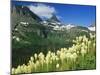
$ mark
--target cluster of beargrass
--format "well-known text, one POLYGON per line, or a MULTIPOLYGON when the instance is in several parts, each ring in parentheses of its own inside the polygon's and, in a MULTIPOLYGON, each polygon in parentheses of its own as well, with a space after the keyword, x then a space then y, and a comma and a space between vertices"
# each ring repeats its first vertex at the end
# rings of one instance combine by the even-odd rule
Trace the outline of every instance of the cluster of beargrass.
POLYGON ((17 68, 12 68, 12 69, 11 73, 14 74, 30 73, 43 72, 61 71, 73 70, 88 69, 95 69, 96 65, 95 66, 96 62, 96 40, 95 35, 91 34, 90 33, 90 37, 87 38, 84 34, 84 36, 76 37, 75 41, 74 39, 73 42, 74 43, 72 47, 66 48, 62 48, 58 50, 55 52, 51 52, 51 51, 50 49, 46 55, 45 56, 43 52, 40 52, 39 54, 35 53, 32 57, 31 55, 29 62, 26 64, 20 65, 19 64, 17 68))

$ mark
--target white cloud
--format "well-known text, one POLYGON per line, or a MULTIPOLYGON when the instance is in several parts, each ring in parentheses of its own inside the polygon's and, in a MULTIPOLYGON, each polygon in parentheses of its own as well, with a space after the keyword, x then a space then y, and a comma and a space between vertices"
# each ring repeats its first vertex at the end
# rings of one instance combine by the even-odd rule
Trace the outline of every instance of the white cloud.
POLYGON ((48 6, 44 4, 38 4, 36 5, 32 5, 28 6, 30 10, 36 14, 41 17, 48 18, 52 17, 52 14, 55 13, 56 13, 56 11, 54 7, 48 6))

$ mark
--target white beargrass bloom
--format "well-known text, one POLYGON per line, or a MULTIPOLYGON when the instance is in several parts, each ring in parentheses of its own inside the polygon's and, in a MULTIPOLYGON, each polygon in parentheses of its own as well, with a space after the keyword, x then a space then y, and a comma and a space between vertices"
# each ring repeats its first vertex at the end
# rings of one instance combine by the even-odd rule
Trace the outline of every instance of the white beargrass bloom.
POLYGON ((23 65, 19 68, 21 68, 21 72, 24 73, 24 66, 23 65))
POLYGON ((35 66, 35 70, 36 69, 38 68, 40 64, 38 60, 37 60, 34 66, 35 66))
POLYGON ((48 54, 51 54, 51 51, 48 51, 48 54))
POLYGON ((15 32, 16 31, 19 29, 15 28, 15 32))
POLYGON ((15 74, 17 74, 21 73, 21 69, 19 65, 15 71, 15 74))
POLYGON ((67 49, 68 48, 61 48, 61 52, 65 52, 67 49))
POLYGON ((74 49, 72 47, 68 49, 70 50, 66 51, 69 53, 73 53, 74 51, 74 49))
POLYGON ((79 51, 75 52, 78 54, 79 54, 79 51))
POLYGON ((67 53, 66 54, 66 58, 69 59, 72 54, 69 52, 67 53))
POLYGON ((77 53, 73 53, 73 57, 76 59, 78 57, 77 53))
POLYGON ((73 43, 76 43, 76 40, 73 40, 73 43))
POLYGON ((27 66, 25 65, 23 65, 23 69, 24 73, 27 73, 27 66))
POLYGON ((64 51, 68 50, 66 49, 68 48, 63 48, 64 51))
POLYGON ((15 69, 13 67, 11 72, 13 73, 11 74, 15 74, 15 69))
POLYGON ((50 56, 48 54, 46 57, 46 63, 49 63, 49 60, 50 56))
POLYGON ((54 55, 50 58, 53 60, 57 59, 56 58, 56 56, 54 55))
POLYGON ((56 55, 56 61, 60 60, 59 59, 56 55))
POLYGON ((11 37, 14 39, 17 37, 15 36, 11 37))
POLYGON ((84 56, 87 52, 87 50, 85 50, 82 46, 81 51, 82 56, 84 56))
POLYGON ((39 63, 40 64, 38 60, 36 62, 37 67, 38 65, 39 67, 39 63))
POLYGON ((58 49, 57 51, 57 55, 60 55, 60 51, 58 49))
POLYGON ((43 53, 41 51, 40 54, 38 56, 40 61, 43 61, 45 57, 43 53))
POLYGON ((19 37, 16 37, 16 41, 20 42, 18 41, 20 41, 19 37))
POLYGON ((64 60, 66 56, 66 54, 65 53, 61 53, 60 56, 61 60, 64 60))
POLYGON ((38 57, 36 53, 34 55, 36 61, 37 57, 38 57))
POLYGON ((55 55, 55 53, 51 53, 51 57, 54 57, 55 55))
POLYGON ((61 52, 64 52, 64 48, 61 48, 61 52))
POLYGON ((75 62, 77 57, 79 56, 75 53, 71 54, 70 57, 71 61, 74 61, 75 62))
POLYGON ((60 68, 58 67, 60 66, 57 62, 56 67, 56 68, 60 68))
POLYGON ((31 73, 32 70, 30 69, 32 68, 29 64, 27 67, 27 72, 30 73, 31 73))
POLYGON ((33 61, 29 60, 29 65, 31 65, 33 61))
POLYGON ((83 48, 85 45, 84 41, 82 44, 83 48))
POLYGON ((34 61, 34 57, 30 57, 30 60, 33 62, 34 61))

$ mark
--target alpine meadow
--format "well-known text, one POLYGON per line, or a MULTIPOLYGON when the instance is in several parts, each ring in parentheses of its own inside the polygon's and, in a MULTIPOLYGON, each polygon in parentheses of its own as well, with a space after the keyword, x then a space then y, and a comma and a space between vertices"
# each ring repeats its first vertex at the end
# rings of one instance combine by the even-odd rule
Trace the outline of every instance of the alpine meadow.
POLYGON ((11 1, 11 48, 12 58, 11 74, 28 74, 35 73, 54 72, 68 71, 85 70, 92 70, 96 69, 96 6, 88 5, 80 5, 68 4, 50 3, 38 2, 18 1, 14 0, 16 1, 11 1))

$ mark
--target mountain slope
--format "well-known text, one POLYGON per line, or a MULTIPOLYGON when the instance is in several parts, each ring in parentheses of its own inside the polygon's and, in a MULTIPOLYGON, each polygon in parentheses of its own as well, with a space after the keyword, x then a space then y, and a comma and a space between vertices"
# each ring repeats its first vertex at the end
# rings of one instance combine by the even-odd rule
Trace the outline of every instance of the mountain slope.
POLYGON ((12 22, 11 20, 12 24, 11 22, 12 32, 12 36, 14 37, 12 37, 14 41, 12 41, 16 43, 16 41, 19 42, 20 42, 20 41, 24 43, 26 42, 28 42, 26 43, 31 42, 31 38, 34 36, 38 36, 38 37, 42 36, 43 35, 43 32, 42 35, 41 34, 41 30, 44 30, 46 28, 42 25, 41 24, 40 22, 43 20, 31 11, 30 10, 28 7, 19 5, 14 5, 16 6, 12 6, 11 13, 11 18, 12 22))
POLYGON ((55 14, 54 15, 53 13, 51 18, 46 21, 50 22, 60 22, 55 14))

